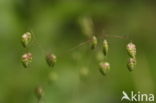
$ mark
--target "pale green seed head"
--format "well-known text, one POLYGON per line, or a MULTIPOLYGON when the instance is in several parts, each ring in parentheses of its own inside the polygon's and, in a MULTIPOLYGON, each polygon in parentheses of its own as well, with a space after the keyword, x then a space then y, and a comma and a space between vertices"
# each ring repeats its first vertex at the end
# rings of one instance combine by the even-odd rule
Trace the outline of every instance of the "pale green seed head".
POLYGON ((136 48, 135 43, 134 45, 131 41, 130 43, 128 43, 127 47, 127 51, 130 57, 135 58, 136 54, 136 48))
POLYGON ((110 70, 110 64, 107 62, 100 62, 99 67, 100 67, 100 71, 102 75, 106 75, 110 70))
POLYGON ((40 86, 39 86, 35 89, 35 93, 38 100, 41 100, 42 96, 43 98, 44 92, 44 91, 42 87, 40 86))
POLYGON ((94 31, 93 28, 93 21, 91 17, 87 16, 84 16, 79 18, 79 22, 82 32, 85 36, 90 37, 92 36, 94 31))
POLYGON ((53 54, 51 53, 47 55, 46 58, 47 64, 51 67, 53 67, 55 65, 56 61, 56 56, 53 54))
POLYGON ((98 41, 96 36, 93 36, 91 39, 91 49, 95 49, 97 46, 98 41))
POLYGON ((96 55, 96 59, 99 61, 102 61, 104 58, 103 51, 97 51, 96 55))
POLYGON ((22 58, 22 63, 25 68, 29 67, 32 61, 32 54, 30 53, 25 53, 24 55, 23 53, 21 60, 22 58))
POLYGON ((103 42, 103 52, 105 56, 108 54, 109 44, 108 46, 108 42, 109 41, 105 40, 103 42))
POLYGON ((129 58, 127 66, 129 71, 133 71, 136 65, 136 59, 134 58, 129 58))
POLYGON ((22 37, 22 43, 24 47, 27 47, 31 41, 32 37, 30 32, 27 32, 23 34, 22 37))

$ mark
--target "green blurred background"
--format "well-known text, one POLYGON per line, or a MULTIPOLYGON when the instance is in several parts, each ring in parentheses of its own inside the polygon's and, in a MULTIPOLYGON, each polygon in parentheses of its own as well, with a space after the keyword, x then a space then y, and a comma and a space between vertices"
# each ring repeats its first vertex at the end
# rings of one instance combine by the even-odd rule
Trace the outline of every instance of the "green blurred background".
POLYGON ((132 91, 144 93, 156 93, 156 62, 156 11, 156 2, 153 0, 0 0, 0 103, 38 103, 33 89, 40 85, 44 88, 44 92, 43 103, 120 103, 123 90, 129 93, 132 91), (107 59, 111 65, 111 72, 105 77, 101 75, 98 69, 99 60, 103 59, 100 46, 95 50, 90 50, 90 44, 83 45, 78 48, 70 49, 88 40, 88 36, 85 35, 84 29, 83 20, 87 20, 86 24, 93 26, 94 34, 98 36, 100 40, 104 39, 100 35, 107 34, 110 48, 107 59), (33 54, 33 61, 30 68, 26 69, 21 65, 21 55, 27 51, 21 46, 21 35, 28 31, 32 32, 33 40, 28 50, 33 54), (133 40, 137 47, 137 66, 133 72, 129 72, 126 66, 128 56, 126 50, 126 44, 133 40), (45 61, 45 54, 52 51, 57 57, 57 62, 54 68, 49 68, 45 61), (115 38, 110 35, 127 36, 130 38, 128 39, 115 38), (87 75, 84 76, 80 71, 85 70, 87 75), (49 78, 51 78, 52 83, 49 83, 49 78))

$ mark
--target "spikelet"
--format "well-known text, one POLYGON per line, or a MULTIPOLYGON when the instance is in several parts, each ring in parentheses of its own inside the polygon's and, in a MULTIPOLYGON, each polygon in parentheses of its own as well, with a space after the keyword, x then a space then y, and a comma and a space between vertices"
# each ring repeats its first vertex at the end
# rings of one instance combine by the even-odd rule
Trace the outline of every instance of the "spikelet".
POLYGON ((110 64, 107 62, 100 62, 99 67, 101 68, 99 69, 102 75, 106 75, 110 70, 110 64))
POLYGON ((129 71, 133 71, 136 65, 136 59, 134 58, 129 58, 127 66, 129 71))
POLYGON ((32 37, 30 32, 27 32, 23 34, 22 37, 21 42, 22 40, 23 47, 27 47, 31 41, 32 37))
POLYGON ((91 41, 91 49, 95 49, 97 46, 98 41, 96 36, 92 36, 91 41))
POLYGON ((108 44, 107 40, 104 40, 103 43, 103 52, 105 56, 108 54, 109 45, 108 44))
POLYGON ((136 48, 135 43, 134 45, 131 41, 130 43, 128 43, 127 47, 127 51, 130 57, 135 58, 136 54, 136 48))
POLYGON ((35 93, 38 100, 39 102, 41 100, 44 94, 44 91, 42 87, 40 86, 39 86, 35 89, 35 93))
POLYGON ((29 67, 32 61, 32 54, 30 53, 27 53, 23 54, 21 59, 23 60, 21 60, 23 65, 25 68, 29 67))
POLYGON ((47 55, 46 58, 47 64, 51 67, 53 67, 55 65, 56 61, 56 56, 53 54, 51 53, 47 55))

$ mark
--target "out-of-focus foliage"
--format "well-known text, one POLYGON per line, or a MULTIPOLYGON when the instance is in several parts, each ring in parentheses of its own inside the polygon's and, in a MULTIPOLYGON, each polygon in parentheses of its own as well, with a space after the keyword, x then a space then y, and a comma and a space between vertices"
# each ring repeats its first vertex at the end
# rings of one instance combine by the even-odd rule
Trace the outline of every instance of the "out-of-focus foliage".
POLYGON ((0 0, 0 103, 37 103, 37 100, 35 96, 34 89, 39 85, 43 86, 44 92, 43 102, 46 103, 120 103, 123 89, 128 92, 132 91, 138 91, 146 93, 155 93, 156 77, 156 63, 155 65, 156 51, 155 41, 156 35, 156 2, 153 0, 0 0), (92 35, 96 35, 101 43, 102 39, 100 35, 104 34, 108 35, 107 39, 109 43, 109 52, 107 58, 111 66, 111 69, 105 77, 100 74, 98 66, 99 62, 103 59, 102 48, 97 47, 95 51, 90 49, 90 44, 86 43, 86 44, 74 49, 69 49, 75 47, 81 43, 87 41, 89 37, 88 32, 92 35), (31 32, 33 36, 31 43, 28 50, 33 54, 32 66, 26 69, 21 65, 21 55, 27 51, 27 50, 22 47, 21 42, 21 35, 26 32, 31 32), (133 72, 128 72, 127 65, 128 56, 126 50, 126 45, 131 41, 136 44, 137 50, 137 66, 133 72), (55 66, 51 69, 46 63, 45 56, 51 52, 57 55, 57 61, 55 66), (128 36, 128 39, 113 38, 111 35, 128 36), (81 73, 82 68, 87 68, 87 75, 81 77, 81 73), (87 25, 81 25, 84 18, 88 20, 90 27, 87 25), (87 27, 86 31, 84 31, 84 27, 87 27), (48 78, 52 80, 50 83, 48 78))

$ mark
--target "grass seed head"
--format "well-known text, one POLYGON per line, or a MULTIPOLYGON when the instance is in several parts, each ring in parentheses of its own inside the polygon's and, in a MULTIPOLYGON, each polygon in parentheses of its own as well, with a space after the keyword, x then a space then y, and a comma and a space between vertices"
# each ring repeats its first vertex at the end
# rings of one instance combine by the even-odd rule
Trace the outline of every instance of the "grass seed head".
POLYGON ((94 27, 94 26, 92 18, 88 16, 84 16, 79 18, 79 23, 82 30, 82 33, 88 37, 91 37, 93 33, 94 29, 93 31, 94 27))
POLYGON ((108 42, 109 41, 105 40, 103 42, 103 52, 105 56, 108 54, 109 44, 108 46, 108 42))
POLYGON ((51 53, 47 55, 46 58, 47 64, 51 67, 53 67, 55 65, 56 61, 56 56, 53 54, 51 53))
POLYGON ((27 32, 22 35, 22 40, 21 38, 23 46, 26 47, 28 46, 31 41, 32 37, 30 32, 27 32))
POLYGON ((136 65, 136 59, 134 58, 129 58, 127 66, 129 71, 133 71, 136 65))
POLYGON ((136 45, 131 42, 129 44, 128 42, 127 49, 128 53, 130 57, 135 58, 136 54, 136 45))
POLYGON ((22 55, 22 62, 23 66, 27 68, 28 67, 29 67, 32 61, 32 54, 30 53, 26 53, 22 55))
POLYGON ((98 41, 96 36, 92 36, 91 41, 91 49, 95 49, 97 46, 98 41))
POLYGON ((35 89, 35 93, 38 100, 41 100, 42 96, 43 98, 44 92, 44 91, 42 87, 40 86, 39 86, 35 89))
POLYGON ((102 75, 106 75, 110 70, 110 64, 107 62, 100 62, 99 67, 101 68, 99 69, 102 75))

